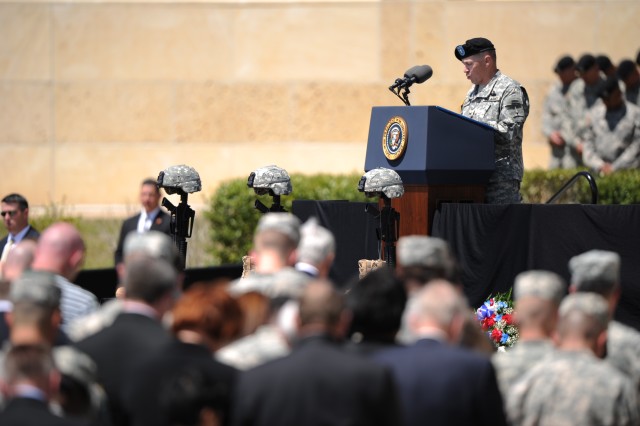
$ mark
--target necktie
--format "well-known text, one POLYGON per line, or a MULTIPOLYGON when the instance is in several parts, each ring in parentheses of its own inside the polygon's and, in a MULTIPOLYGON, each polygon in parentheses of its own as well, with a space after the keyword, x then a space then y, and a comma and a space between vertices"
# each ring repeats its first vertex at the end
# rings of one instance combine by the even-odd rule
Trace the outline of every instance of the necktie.
POLYGON ((0 261, 3 262, 5 261, 8 255, 14 244, 13 239, 9 238, 3 249, 2 253, 0 257, 0 261))

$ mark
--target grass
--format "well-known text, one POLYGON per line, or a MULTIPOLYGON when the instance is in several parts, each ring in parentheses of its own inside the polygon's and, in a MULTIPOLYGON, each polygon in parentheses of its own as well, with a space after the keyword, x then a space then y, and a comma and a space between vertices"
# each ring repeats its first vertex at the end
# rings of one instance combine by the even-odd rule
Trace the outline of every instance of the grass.
MULTIPOLYGON (((49 224, 58 221, 64 221, 73 223, 82 235, 87 248, 85 260, 84 269, 97 269, 114 267, 113 254, 116 247, 120 229, 123 219, 106 219, 71 217, 53 208, 44 215, 31 220, 33 226, 42 232, 49 224)), ((196 217, 191 238, 187 238, 187 268, 212 266, 211 257, 207 253, 207 247, 209 243, 209 222, 201 217, 196 217)))

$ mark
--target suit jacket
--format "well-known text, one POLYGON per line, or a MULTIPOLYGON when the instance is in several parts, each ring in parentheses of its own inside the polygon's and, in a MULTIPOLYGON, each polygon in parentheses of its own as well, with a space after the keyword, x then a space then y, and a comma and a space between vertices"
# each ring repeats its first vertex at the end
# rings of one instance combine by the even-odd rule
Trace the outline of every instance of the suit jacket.
MULTIPOLYGON (((137 231, 138 222, 141 214, 140 213, 127 219, 123 222, 119 236, 117 247, 114 253, 114 260, 116 265, 122 261, 123 253, 123 247, 124 241, 128 233, 137 231)), ((165 212, 161 209, 152 223, 150 230, 156 230, 170 235, 171 232, 170 227, 170 215, 165 212)))
POLYGON ((189 369, 215 390, 213 394, 207 397, 207 403, 217 408, 217 412, 221 417, 224 425, 229 415, 231 399, 231 394, 237 378, 238 370, 213 359, 212 354, 207 348, 201 345, 184 343, 178 340, 174 339, 159 351, 151 354, 143 361, 142 366, 135 371, 128 388, 125 392, 126 408, 130 414, 131 424, 137 426, 160 426, 169 425, 169 420, 165 410, 166 404, 161 403, 163 394, 180 373, 189 369))
POLYGON ((267 363, 241 374, 236 395, 233 400, 232 425, 326 426, 337 425, 345 426, 354 425, 398 425, 398 405, 390 372, 385 368, 359 356, 346 353, 326 337, 318 336, 305 339, 287 356, 267 363))
POLYGON ((380 352, 374 355, 374 359, 391 368, 400 394, 405 425, 477 425, 506 425, 504 409, 494 370, 489 358, 471 351, 430 339, 422 339, 411 346, 380 352))
POLYGON ((139 364, 148 354, 158 351, 170 341, 170 336, 159 321, 140 314, 132 313, 121 313, 111 325, 92 335, 76 343, 76 347, 90 356, 96 364, 98 381, 102 384, 107 394, 112 420, 115 425, 128 425, 127 417, 123 408, 124 389, 126 384, 131 378, 139 364))
MULTIPOLYGON (((40 233, 34 228, 30 226, 32 225, 28 225, 28 230, 23 239, 30 239, 36 241, 39 239, 40 233)), ((1 254, 4 249, 4 248, 8 241, 8 235, 7 235, 1 240, 0 241, 0 252, 1 254)))
POLYGON ((87 423, 59 417, 50 412, 47 403, 35 399, 18 397, 9 401, 5 408, 0 414, 0 425, 13 426, 65 426, 82 425, 87 423))

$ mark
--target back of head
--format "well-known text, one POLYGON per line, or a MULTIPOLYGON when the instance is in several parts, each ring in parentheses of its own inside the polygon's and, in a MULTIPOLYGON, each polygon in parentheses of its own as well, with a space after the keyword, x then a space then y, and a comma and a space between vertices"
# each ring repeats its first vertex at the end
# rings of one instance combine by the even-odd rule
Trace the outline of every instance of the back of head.
POLYGON ((618 76, 621 80, 626 82, 629 77, 634 74, 638 73, 636 64, 632 60, 626 59, 620 62, 618 66, 617 73, 618 76))
POLYGON ((177 302, 172 311, 172 332, 177 335, 184 330, 196 332, 206 337, 213 347, 219 347, 238 337, 242 328, 242 312, 237 301, 228 294, 225 286, 214 283, 196 283, 188 288, 177 302))
POLYGON ((175 291, 177 286, 177 272, 175 268, 163 259, 156 259, 143 256, 132 258, 125 266, 125 280, 124 284, 127 298, 141 301, 151 305, 163 298, 165 296, 175 291))
POLYGON ((43 345, 14 345, 9 349, 4 360, 4 367, 6 383, 10 386, 15 386, 21 384, 28 384, 35 386, 44 391, 48 391, 49 378, 54 369, 54 364, 50 349, 43 345))
POLYGON ((335 290, 330 282, 321 280, 310 282, 304 290, 299 303, 299 311, 300 327, 306 327, 316 325, 324 327, 331 327, 337 325, 344 309, 344 299, 342 295, 335 290))
POLYGON ((593 342, 603 331, 607 330, 609 319, 609 314, 608 305, 606 301, 602 296, 591 293, 575 293, 567 296, 560 305, 559 312, 558 335, 561 341, 565 341, 569 339, 576 339, 588 342, 593 342))
POLYGON ((336 245, 334 236, 329 230, 319 225, 316 218, 311 218, 300 227, 301 237, 297 251, 297 261, 308 263, 315 266, 319 265, 329 257, 334 255, 336 245))
POLYGON ((289 213, 280 212, 278 213, 267 213, 262 216, 259 221, 255 231, 254 238, 253 250, 256 255, 256 272, 273 272, 284 266, 293 266, 296 260, 294 254, 297 247, 300 241, 300 220, 295 216, 289 213))
POLYGON ((404 279, 411 279, 425 283, 429 280, 439 278, 452 280, 455 272, 456 261, 447 242, 440 238, 421 235, 412 235, 400 237, 397 246, 397 260, 400 272, 404 279))
POLYGON ((37 343, 52 344, 57 332, 57 324, 61 318, 59 312, 61 297, 61 290, 56 284, 54 274, 38 271, 27 271, 11 285, 10 296, 13 306, 10 316, 11 332, 10 340, 14 343, 37 343))
POLYGON ((5 261, 2 265, 2 278, 8 281, 13 281, 20 276, 23 272, 31 267, 34 258, 37 245, 36 241, 29 239, 24 239, 15 245, 8 255, 5 261))
POLYGON ((571 286, 575 291, 584 292, 593 292, 607 297, 611 295, 614 291, 618 289, 620 277, 620 258, 618 254, 610 251, 596 250, 592 250, 570 258, 569 267, 571 275, 571 286))
POLYGON ((466 314, 468 308, 465 299, 451 283, 444 280, 434 280, 419 291, 414 302, 410 304, 410 314, 414 319, 410 320, 417 325, 427 324, 437 327, 447 333, 456 318, 466 314))
POLYGON ((10 291, 10 299, 14 305, 25 303, 29 303, 53 310, 59 308, 61 299, 61 291, 56 283, 55 276, 51 273, 43 271, 25 271, 21 276, 12 283, 10 291))
POLYGON ((33 263, 34 269, 48 270, 64 276, 71 281, 77 272, 82 263, 84 255, 85 245, 80 233, 72 224, 64 222, 57 222, 45 229, 39 238, 33 263))
POLYGON ((393 339, 400 327, 407 298, 404 286, 396 278, 389 268, 383 267, 372 271, 351 285, 346 297, 347 306, 352 315, 350 334, 358 333, 364 340, 393 339))
POLYGON ((123 252, 125 262, 129 259, 136 257, 146 257, 164 260, 166 262, 179 270, 182 264, 181 255, 170 237, 162 232, 152 230, 142 233, 133 232, 128 234, 124 241, 123 252))
POLYGON ((539 270, 532 270, 518 274, 514 282, 513 291, 514 301, 518 301, 526 297, 533 297, 552 302, 559 305, 566 292, 566 284, 562 278, 557 274, 549 271, 539 270))
POLYGON ((552 272, 539 270, 534 270, 521 273, 516 277, 513 288, 516 318, 519 327, 537 329, 544 332, 544 334, 550 337, 555 328, 559 304, 566 293, 566 284, 560 276, 552 272))

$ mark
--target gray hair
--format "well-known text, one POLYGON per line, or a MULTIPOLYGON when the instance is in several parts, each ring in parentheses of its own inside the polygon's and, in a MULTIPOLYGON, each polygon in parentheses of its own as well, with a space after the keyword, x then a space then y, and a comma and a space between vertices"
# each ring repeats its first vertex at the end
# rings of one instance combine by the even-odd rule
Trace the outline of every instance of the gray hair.
POLYGON ((303 224, 301 228, 301 237, 297 252, 297 260, 314 265, 319 265, 330 255, 335 253, 336 243, 333 234, 327 229, 319 225, 316 218, 312 217, 303 224))
POLYGON ((444 330, 450 325, 457 316, 466 314, 468 307, 465 299, 455 288, 450 282, 443 280, 434 280, 419 290, 412 300, 409 306, 413 315, 420 319, 428 319, 434 321, 444 330))

